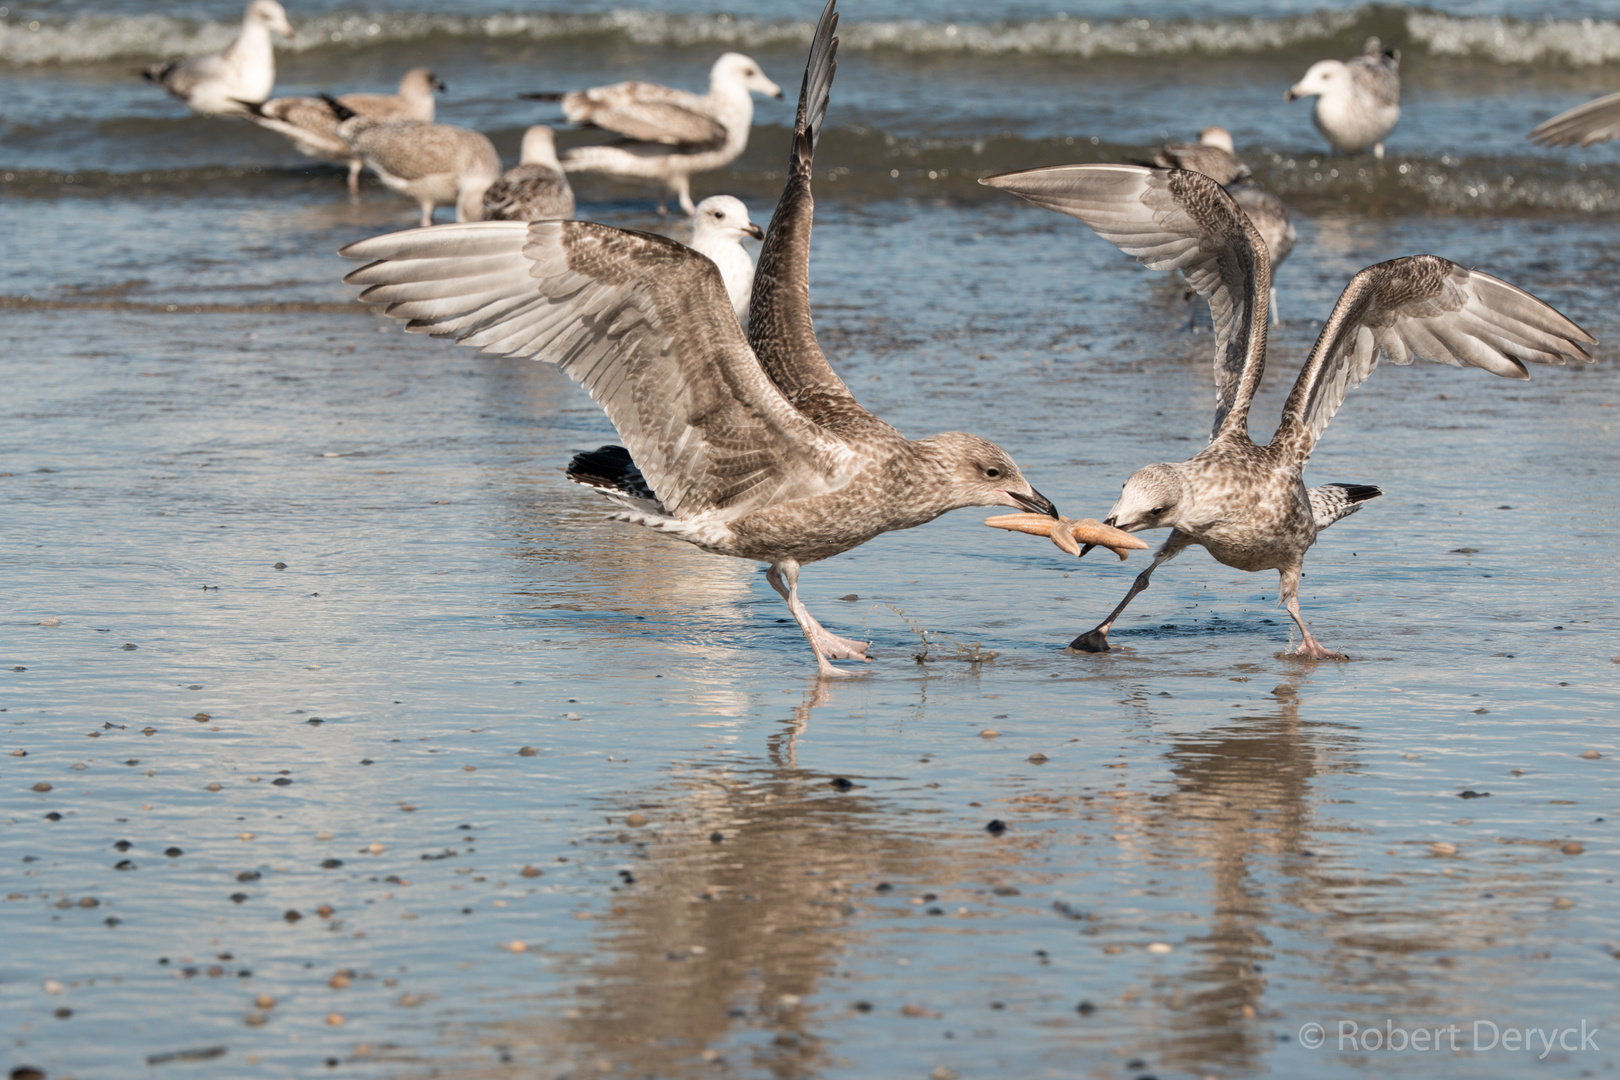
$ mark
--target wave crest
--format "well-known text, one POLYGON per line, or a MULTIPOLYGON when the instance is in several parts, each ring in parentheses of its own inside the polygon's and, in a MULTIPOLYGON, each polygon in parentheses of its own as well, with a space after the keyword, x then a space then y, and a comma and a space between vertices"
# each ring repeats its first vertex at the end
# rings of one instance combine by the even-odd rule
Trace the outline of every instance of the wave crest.
MULTIPOLYGON (((1199 55, 1248 55, 1307 49, 1331 56, 1363 33, 1388 31, 1393 20, 1405 19, 1407 45, 1437 56, 1478 57, 1501 63, 1593 66, 1620 61, 1620 21, 1588 20, 1533 22, 1502 18, 1460 17, 1389 7, 1363 7, 1288 17, 1190 20, 1048 18, 1000 23, 948 23, 907 20, 844 23, 842 34, 844 49, 897 51, 915 54, 1022 55, 1076 58, 1199 55)), ((430 39, 549 42, 598 37, 654 47, 710 46, 737 49, 808 44, 814 27, 808 22, 625 11, 596 14, 525 13, 516 11, 477 16, 342 12, 298 20, 296 34, 282 49, 295 53, 337 48, 365 48, 430 39)), ((26 21, 13 17, 0 22, 0 65, 96 64, 119 59, 156 59, 219 50, 235 37, 239 25, 151 14, 26 21)))

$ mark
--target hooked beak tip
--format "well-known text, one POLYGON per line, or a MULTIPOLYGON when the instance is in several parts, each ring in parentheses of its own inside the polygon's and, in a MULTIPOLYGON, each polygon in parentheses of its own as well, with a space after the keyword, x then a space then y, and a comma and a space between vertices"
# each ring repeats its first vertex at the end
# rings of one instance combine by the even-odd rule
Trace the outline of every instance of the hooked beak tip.
POLYGON ((1022 509, 1032 513, 1043 514, 1056 520, 1061 516, 1054 504, 1032 487, 1028 495, 1016 492, 1002 491, 1013 503, 1022 509))
POLYGON ((746 233, 753 238, 762 241, 765 237, 764 229, 757 224, 751 222, 746 229, 746 233))

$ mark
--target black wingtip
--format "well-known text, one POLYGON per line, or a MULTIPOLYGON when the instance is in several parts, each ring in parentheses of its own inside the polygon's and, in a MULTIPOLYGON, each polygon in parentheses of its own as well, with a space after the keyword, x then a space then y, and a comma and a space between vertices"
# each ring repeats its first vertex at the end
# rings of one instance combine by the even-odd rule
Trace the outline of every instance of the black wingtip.
POLYGON ((564 92, 540 91, 542 92, 531 92, 521 93, 516 96, 520 100, 549 101, 561 101, 564 96, 564 92))
POLYGON ((339 122, 343 122, 359 115, 344 105, 332 95, 323 92, 320 97, 329 107, 339 122))
POLYGON ((812 158, 830 100, 830 90, 836 72, 837 28, 839 17, 835 9, 837 0, 828 0, 818 23, 801 85, 792 150, 792 161, 795 166, 805 167, 812 158))
POLYGON ((266 116, 263 110, 264 102, 253 102, 235 98, 230 99, 241 107, 247 112, 251 114, 262 118, 266 116))
POLYGON ((1342 490, 1347 501, 1352 504, 1356 504, 1380 497, 1384 494, 1382 489, 1373 485, 1358 485, 1335 483, 1326 486, 1336 487, 1342 490))

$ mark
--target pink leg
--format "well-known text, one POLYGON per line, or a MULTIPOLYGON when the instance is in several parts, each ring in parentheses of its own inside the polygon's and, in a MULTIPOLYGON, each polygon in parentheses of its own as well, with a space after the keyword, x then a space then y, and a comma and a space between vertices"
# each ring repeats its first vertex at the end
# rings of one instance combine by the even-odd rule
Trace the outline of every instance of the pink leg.
POLYGON ((766 578, 775 590, 783 597, 816 656, 819 677, 847 677, 854 673, 833 667, 828 658, 869 660, 866 651, 868 644, 850 641, 829 633, 810 614, 797 596, 796 587, 799 566, 796 562, 786 561, 770 566, 766 578))
POLYGON ((1329 651, 1316 640, 1302 619, 1297 599, 1297 588, 1299 573, 1297 568, 1291 572, 1283 570, 1281 588, 1286 597, 1285 608, 1303 635, 1303 642, 1293 655, 1320 660, 1345 660, 1349 658, 1345 654, 1329 651))
POLYGON ((350 163, 347 181, 348 189, 351 196, 358 198, 359 194, 359 179, 363 166, 361 162, 357 160, 350 163))

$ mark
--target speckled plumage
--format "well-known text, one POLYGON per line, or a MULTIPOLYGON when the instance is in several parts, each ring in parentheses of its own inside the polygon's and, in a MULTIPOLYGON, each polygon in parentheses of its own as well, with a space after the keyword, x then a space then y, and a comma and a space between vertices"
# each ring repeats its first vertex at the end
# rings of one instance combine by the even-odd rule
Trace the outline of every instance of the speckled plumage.
POLYGON ((1336 150, 1355 152, 1372 149, 1378 159, 1384 156, 1383 142, 1398 122, 1400 110, 1399 50, 1385 48, 1377 37, 1369 37, 1365 44, 1363 54, 1348 61, 1324 60, 1312 65, 1303 78, 1285 93, 1286 102, 1310 95, 1318 97, 1312 114, 1314 124, 1336 150))
POLYGON ((1304 636, 1299 654, 1319 658, 1334 657, 1317 643, 1298 612, 1297 589, 1302 562, 1319 531, 1382 492, 1370 486, 1332 485, 1307 491, 1301 478, 1310 453, 1349 390, 1366 380, 1382 356, 1400 365, 1421 357, 1457 366, 1472 365, 1506 377, 1526 378, 1525 362, 1563 363, 1566 358, 1588 360, 1593 337, 1545 303, 1514 286, 1429 254, 1397 259, 1360 270, 1342 294, 1285 401, 1281 422, 1268 445, 1255 444, 1248 436, 1248 413, 1265 368, 1269 267, 1264 241, 1221 186, 1200 173, 1119 165, 1073 165, 987 178, 984 182, 1079 219, 1153 269, 1181 269, 1196 290, 1209 299, 1216 329, 1216 421, 1209 446, 1187 462, 1146 465, 1130 477, 1106 522, 1130 532, 1169 527, 1172 534, 1117 608, 1095 629, 1071 643, 1079 651, 1104 651, 1110 626, 1163 562, 1196 543, 1224 564, 1246 571, 1277 570, 1281 579, 1280 599, 1304 636))
MULTIPOLYGON (((1282 200, 1262 187, 1253 179, 1251 171, 1235 154, 1231 135, 1223 127, 1208 127, 1200 131, 1198 143, 1166 143, 1155 156, 1153 163, 1159 167, 1184 169, 1202 173, 1222 185, 1249 218, 1266 244, 1273 275, 1291 253, 1297 240, 1297 233, 1291 222, 1289 212, 1282 200)), ((1274 323, 1279 321, 1276 290, 1273 283, 1269 296, 1271 316, 1274 323)))
POLYGON ((457 222, 475 222, 483 219, 483 193, 501 177, 501 161, 491 141, 481 133, 452 125, 419 123, 414 121, 381 121, 356 114, 331 97, 324 98, 340 118, 338 134, 355 150, 383 184, 414 199, 421 208, 421 225, 429 227, 436 204, 447 203, 456 206, 457 222))
MULTIPOLYGON (((556 364, 590 393, 619 431, 634 471, 612 447, 579 457, 571 468, 577 478, 620 502, 623 520, 669 533, 711 552, 770 563, 768 579, 784 598, 816 654, 821 675, 840 674, 828 658, 865 659, 866 645, 833 636, 808 614, 795 592, 800 566, 846 551, 882 533, 921 525, 952 509, 981 505, 1054 513, 1052 505, 1030 487, 1005 451, 980 437, 956 432, 911 441, 848 398, 833 412, 808 412, 794 404, 790 374, 826 366, 809 326, 807 263, 777 259, 778 272, 753 291, 757 309, 803 318, 769 318, 770 326, 802 328, 803 336, 768 344, 771 366, 746 341, 714 262, 669 239, 585 222, 547 221, 532 223, 486 222, 396 233, 350 245, 342 254, 372 261, 345 279, 367 287, 360 297, 420 332, 443 336, 503 356, 529 356, 556 364)), ((812 48, 804 92, 794 138, 795 180, 788 185, 766 240, 766 251, 808 253, 810 153, 830 88, 836 44, 834 3, 828 2, 812 48)))
POLYGON ((531 221, 540 220, 571 219, 576 211, 574 194, 557 158, 554 134, 548 126, 534 125, 525 132, 519 165, 505 172, 483 195, 484 219, 491 220, 531 221))

